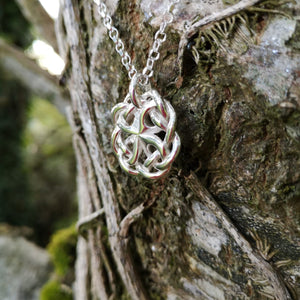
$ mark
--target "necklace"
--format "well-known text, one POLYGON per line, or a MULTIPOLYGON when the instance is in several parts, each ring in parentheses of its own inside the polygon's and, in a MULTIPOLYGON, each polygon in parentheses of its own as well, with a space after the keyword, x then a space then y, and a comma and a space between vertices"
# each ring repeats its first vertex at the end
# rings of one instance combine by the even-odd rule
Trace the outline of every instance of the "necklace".
POLYGON ((129 91, 123 102, 119 103, 112 108, 112 115, 114 123, 114 129, 112 135, 112 148, 119 161, 121 168, 131 175, 141 175, 150 179, 156 179, 161 177, 169 171, 173 162, 178 154, 180 149, 180 138, 175 130, 176 114, 172 106, 168 101, 164 100, 156 90, 151 88, 149 80, 153 75, 153 68, 154 62, 160 58, 159 49, 161 45, 167 38, 165 31, 167 25, 173 21, 172 6, 180 0, 171 0, 160 27, 155 34, 153 44, 148 57, 146 65, 142 73, 138 73, 130 58, 129 54, 124 49, 124 44, 119 37, 119 32, 112 24, 112 20, 107 11, 106 5, 101 0, 93 0, 98 7, 98 11, 103 20, 103 24, 107 28, 110 39, 114 42, 116 52, 120 55, 122 63, 125 67, 131 80, 129 87, 129 91))

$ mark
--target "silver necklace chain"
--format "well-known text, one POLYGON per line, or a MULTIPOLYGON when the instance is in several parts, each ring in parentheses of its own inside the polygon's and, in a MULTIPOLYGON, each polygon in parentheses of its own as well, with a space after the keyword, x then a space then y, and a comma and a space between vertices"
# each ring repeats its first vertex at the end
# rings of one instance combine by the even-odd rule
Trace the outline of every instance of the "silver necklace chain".
MULTIPOLYGON (((172 11, 173 5, 179 2, 179 0, 171 0, 165 13, 161 24, 154 37, 154 41, 149 53, 146 65, 142 72, 142 77, 141 79, 143 84, 148 84, 149 80, 153 75, 153 68, 154 64, 160 57, 159 49, 163 42, 165 42, 167 37, 165 30, 168 24, 172 22, 174 18, 172 11)), ((103 1, 99 0, 93 0, 98 7, 98 11, 103 20, 103 25, 107 28, 109 37, 114 43, 116 52, 120 55, 122 64, 123 64, 128 72, 128 75, 130 79, 137 73, 137 71, 128 53, 124 48, 124 43, 120 38, 118 29, 112 25, 112 20, 111 16, 107 13, 107 7, 103 1)))

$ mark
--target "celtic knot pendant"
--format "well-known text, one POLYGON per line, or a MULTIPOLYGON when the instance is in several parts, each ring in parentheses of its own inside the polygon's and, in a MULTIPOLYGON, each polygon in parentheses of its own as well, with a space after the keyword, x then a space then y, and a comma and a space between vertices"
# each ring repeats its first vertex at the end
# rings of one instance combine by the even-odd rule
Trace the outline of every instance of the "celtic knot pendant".
POLYGON ((139 95, 136 90, 138 84, 137 74, 132 79, 129 88, 129 92, 122 103, 115 105, 112 110, 112 114, 115 126, 112 135, 112 146, 115 153, 123 170, 132 175, 141 175, 147 178, 156 179, 166 174, 170 169, 172 164, 180 150, 180 139, 178 135, 175 131, 176 115, 172 105, 161 97, 157 91, 149 87, 146 91, 139 95))

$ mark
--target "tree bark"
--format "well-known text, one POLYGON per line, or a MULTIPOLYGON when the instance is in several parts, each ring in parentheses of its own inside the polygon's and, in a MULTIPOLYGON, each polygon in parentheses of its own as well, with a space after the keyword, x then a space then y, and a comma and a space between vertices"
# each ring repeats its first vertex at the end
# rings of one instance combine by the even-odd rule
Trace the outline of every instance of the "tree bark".
MULTIPOLYGON (((168 39, 162 46, 160 59, 156 64, 152 85, 174 106, 177 116, 177 129, 182 141, 181 151, 168 176, 154 181, 129 176, 122 172, 112 151, 110 140, 112 125, 110 110, 117 103, 123 100, 128 91, 129 81, 92 1, 61 0, 61 12, 56 24, 58 44, 62 57, 69 59, 66 76, 72 100, 69 118, 73 130, 78 169, 79 230, 82 235, 78 243, 76 299, 299 299, 299 277, 299 199, 300 191, 299 144, 300 140, 299 109, 299 23, 294 18, 299 12, 299 3, 278 3, 270 1, 241 1, 232 8, 228 6, 239 1, 191 1, 177 4, 174 13, 176 18, 167 30, 168 39)), ((168 1, 115 1, 107 2, 115 26, 119 29, 121 37, 138 70, 143 68, 156 31, 168 1)))

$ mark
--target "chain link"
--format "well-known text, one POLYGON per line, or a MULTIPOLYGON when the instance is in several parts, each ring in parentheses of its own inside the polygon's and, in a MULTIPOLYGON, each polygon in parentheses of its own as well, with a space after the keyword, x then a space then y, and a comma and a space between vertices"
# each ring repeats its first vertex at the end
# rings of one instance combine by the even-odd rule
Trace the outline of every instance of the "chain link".
MULTIPOLYGON (((170 3, 163 18, 163 21, 160 26, 154 37, 154 41, 151 49, 150 49, 146 65, 142 72, 141 81, 142 84, 148 84, 149 80, 153 75, 153 70, 154 62, 158 60, 160 57, 159 49, 163 42, 165 42, 167 37, 166 33, 164 32, 168 24, 172 22, 174 17, 172 10, 173 5, 179 2, 179 0, 170 0, 170 3)), ((117 29, 112 24, 112 20, 107 11, 106 5, 100 0, 93 0, 98 7, 98 11, 100 15, 103 19, 103 25, 107 28, 109 37, 114 42, 116 51, 121 57, 121 61, 124 66, 128 72, 128 75, 130 79, 138 72, 135 67, 131 61, 131 59, 127 51, 124 51, 124 45, 122 41, 119 37, 119 33, 117 29)))
POLYGON ((160 27, 156 33, 155 32, 154 41, 152 47, 149 52, 149 54, 146 65, 142 72, 143 76, 143 84, 148 84, 149 80, 149 78, 153 76, 153 68, 154 62, 158 60, 160 57, 159 48, 161 47, 162 43, 166 41, 167 36, 165 32, 164 32, 168 24, 169 24, 173 21, 174 17, 173 13, 172 12, 172 6, 180 1, 178 0, 171 0, 171 1, 165 14, 163 17, 163 21, 160 26, 160 27))
POLYGON ((122 64, 123 64, 128 72, 128 75, 131 80, 133 76, 137 73, 137 72, 135 67, 131 61, 131 59, 127 51, 124 50, 124 45, 122 41, 119 37, 119 33, 117 29, 117 28, 112 25, 112 20, 107 11, 107 7, 106 6, 102 1, 98 0, 93 0, 94 2, 98 7, 98 12, 102 18, 104 26, 107 28, 109 37, 114 43, 116 52, 120 55, 122 64))

